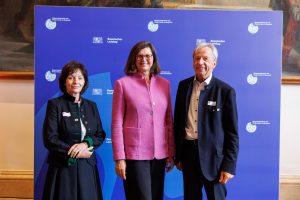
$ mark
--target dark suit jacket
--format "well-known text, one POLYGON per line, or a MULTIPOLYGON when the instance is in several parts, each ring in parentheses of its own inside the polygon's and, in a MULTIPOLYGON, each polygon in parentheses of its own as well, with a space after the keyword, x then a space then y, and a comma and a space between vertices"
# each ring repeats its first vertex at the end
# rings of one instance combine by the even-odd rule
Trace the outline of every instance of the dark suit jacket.
MULTIPOLYGON (((212 77, 210 84, 205 87, 205 89, 200 92, 198 115, 198 145, 200 164, 201 169, 206 179, 211 181, 217 179, 221 170, 234 174, 236 173, 236 164, 239 146, 238 127, 238 121, 235 90, 227 84, 220 80, 214 77, 212 77)), ((185 130, 193 84, 194 77, 191 77, 180 82, 178 87, 175 106, 174 126, 176 145, 176 162, 181 162, 183 150, 183 142, 186 134, 185 130)))
MULTIPOLYGON (((86 130, 86 136, 92 138, 94 150, 102 143, 105 138, 106 134, 102 128, 102 124, 96 104, 93 102, 83 98, 81 98, 81 106, 79 107, 77 103, 73 103, 75 98, 67 94, 64 95, 59 97, 48 101, 46 115, 44 122, 43 131, 43 138, 45 147, 49 150, 48 163, 57 166, 63 166, 68 164, 69 157, 67 153, 69 149, 73 144, 81 142, 81 129, 80 118, 85 126, 86 130)), ((96 163, 96 158, 94 153, 90 158, 86 159, 89 163, 95 165, 96 163)))

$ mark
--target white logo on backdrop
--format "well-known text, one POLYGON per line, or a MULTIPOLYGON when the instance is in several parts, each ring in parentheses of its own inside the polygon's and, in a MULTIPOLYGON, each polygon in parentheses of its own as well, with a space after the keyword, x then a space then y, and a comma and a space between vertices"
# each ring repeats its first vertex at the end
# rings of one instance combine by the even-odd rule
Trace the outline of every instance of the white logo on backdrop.
POLYGON ((247 129, 248 133, 254 133, 257 129, 258 125, 260 126, 269 125, 272 123, 268 121, 259 120, 261 121, 256 121, 248 122, 246 126, 246 131, 247 129))
POLYGON ((158 30, 159 26, 159 24, 172 24, 173 22, 171 20, 167 19, 156 19, 154 20, 149 22, 148 25, 148 30, 152 32, 156 32, 158 30))
POLYGON ((252 85, 256 84, 258 80, 258 78, 253 76, 254 75, 250 74, 247 76, 247 82, 252 85))
POLYGON ((201 43, 210 43, 216 45, 214 46, 219 46, 227 41, 223 40, 224 39, 211 39, 207 41, 207 39, 199 38, 197 38, 196 41, 196 45, 199 45, 201 43))
POLYGON ((92 95, 102 95, 103 93, 102 94, 102 89, 98 88, 93 88, 92 91, 92 95))
POLYGON ((101 37, 93 37, 93 39, 92 43, 95 44, 102 44, 103 42, 103 38, 101 37))
POLYGON ((56 74, 51 72, 49 69, 45 74, 45 79, 50 82, 53 82, 56 78, 56 74))
POLYGON ((108 89, 107 90, 107 95, 113 95, 114 90, 108 89))
POLYGON ((258 124, 259 126, 266 125, 270 125, 271 123, 269 121, 261 120, 260 121, 256 121, 248 122, 246 126, 246 128, 247 132, 252 133, 253 133, 257 130, 258 124))
POLYGON ((47 19, 45 23, 46 28, 50 30, 52 30, 56 28, 57 24, 57 22, 69 22, 71 21, 70 18, 60 17, 53 17, 48 19, 47 19))
POLYGON ((164 70, 166 71, 162 70, 160 73, 162 75, 172 75, 172 73, 173 72, 169 71, 164 70))
POLYGON ((260 28, 253 23, 250 23, 248 26, 248 31, 252 34, 256 34, 258 31, 259 29, 260 28))
POLYGON ((210 43, 214 44, 215 46, 219 46, 223 43, 225 43, 225 40, 219 40, 221 39, 217 40, 213 39, 215 40, 210 40, 210 43))
POLYGON ((255 72, 253 73, 248 75, 247 78, 247 82, 252 85, 256 84, 258 81, 258 77, 271 77, 271 74, 267 72, 255 72))
POLYGON ((156 24, 152 21, 151 20, 148 24, 148 30, 152 32, 156 32, 158 30, 159 26, 160 25, 156 24))
POLYGON ((252 133, 254 133, 256 131, 257 127, 256 125, 252 124, 252 122, 248 122, 250 123, 247 123, 246 128, 247 132, 252 133))
POLYGON ((272 24, 271 22, 265 21, 262 21, 258 22, 251 23, 248 25, 248 29, 249 33, 254 34, 256 34, 259 30, 260 26, 271 26, 272 24))
POLYGON ((123 39, 121 38, 114 38, 108 37, 107 39, 107 43, 110 44, 117 44, 123 41, 123 39))
POLYGON ((46 28, 50 30, 51 30, 55 29, 57 24, 55 23, 57 22, 50 20, 52 19, 47 19, 45 23, 46 28))
POLYGON ((200 44, 201 43, 206 43, 206 39, 196 39, 196 46, 200 44))

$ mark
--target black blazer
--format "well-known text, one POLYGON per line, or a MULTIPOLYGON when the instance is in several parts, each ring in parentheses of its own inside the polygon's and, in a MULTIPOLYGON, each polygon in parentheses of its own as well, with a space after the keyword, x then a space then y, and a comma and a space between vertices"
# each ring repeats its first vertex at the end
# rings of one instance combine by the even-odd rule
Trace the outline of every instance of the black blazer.
MULTIPOLYGON (((43 139, 45 147, 49 150, 48 160, 47 158, 48 163, 57 166, 63 166, 68 164, 69 157, 67 153, 69 149, 73 144, 81 142, 81 129, 80 118, 86 129, 86 136, 91 138, 93 141, 93 145, 94 149, 95 149, 102 144, 104 140, 106 135, 103 129, 97 106, 94 102, 83 98, 81 98, 81 103, 80 108, 77 103, 74 103, 75 98, 65 93, 65 95, 49 100, 47 106, 46 116, 44 121, 43 132, 43 139)), ((94 166, 96 163, 96 158, 94 153, 87 161, 94 166)))
MULTIPOLYGON (((236 164, 239 147, 238 124, 238 120, 235 90, 227 84, 220 80, 212 76, 211 82, 201 91, 199 99, 198 119, 198 144, 200 164, 201 169, 206 179, 211 181, 217 179, 221 170, 234 174, 236 173, 236 164)), ((175 106, 174 126, 175 130, 176 154, 176 162, 182 162, 183 141, 186 133, 185 130, 193 84, 194 77, 189 78, 181 81, 178 87, 175 106)))

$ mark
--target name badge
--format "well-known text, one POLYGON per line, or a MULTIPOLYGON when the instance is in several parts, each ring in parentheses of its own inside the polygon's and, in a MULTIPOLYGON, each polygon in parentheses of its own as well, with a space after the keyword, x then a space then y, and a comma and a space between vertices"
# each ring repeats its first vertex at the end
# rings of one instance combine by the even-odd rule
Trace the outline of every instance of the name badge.
POLYGON ((65 117, 71 117, 71 113, 69 112, 62 112, 62 115, 65 117))
POLYGON ((209 106, 216 106, 216 101, 208 101, 207 104, 209 106))

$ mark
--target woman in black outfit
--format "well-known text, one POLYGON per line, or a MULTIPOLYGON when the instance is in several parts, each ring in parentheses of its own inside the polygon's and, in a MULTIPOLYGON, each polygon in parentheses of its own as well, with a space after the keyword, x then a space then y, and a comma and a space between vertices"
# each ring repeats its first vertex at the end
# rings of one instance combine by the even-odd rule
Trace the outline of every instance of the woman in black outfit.
POLYGON ((49 153, 47 161, 49 165, 43 195, 43 199, 68 200, 94 200, 103 199, 98 171, 96 158, 94 150, 102 144, 106 135, 102 127, 101 121, 96 103, 81 97, 81 94, 88 88, 88 76, 84 65, 75 61, 71 61, 63 67, 59 80, 59 84, 60 90, 64 93, 60 97, 52 99, 48 101, 47 109, 43 129, 44 146, 48 149, 49 153))

